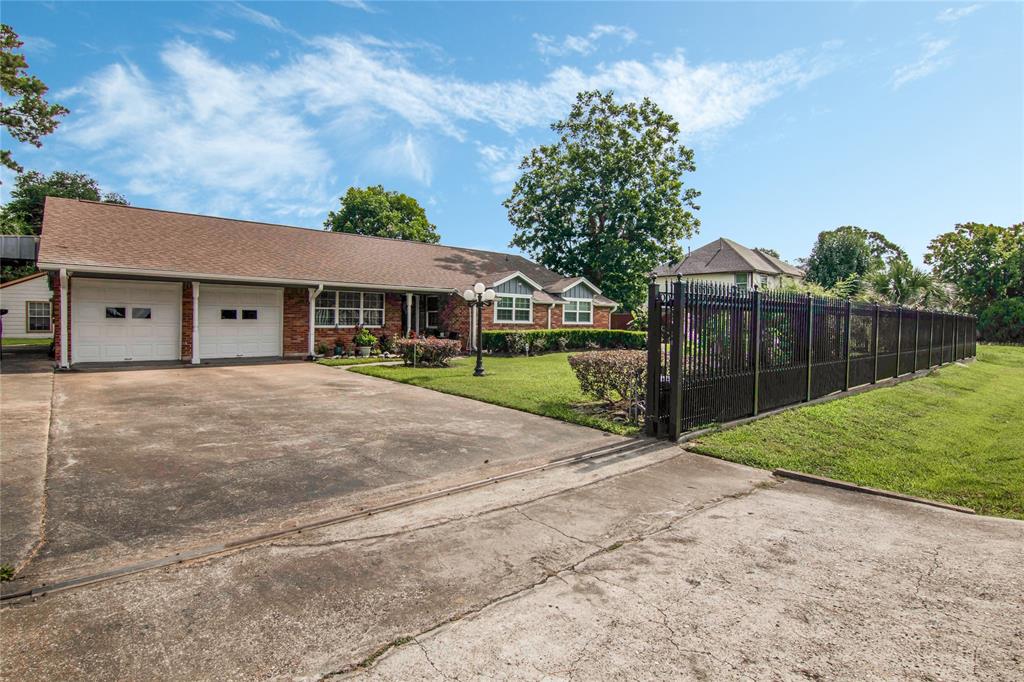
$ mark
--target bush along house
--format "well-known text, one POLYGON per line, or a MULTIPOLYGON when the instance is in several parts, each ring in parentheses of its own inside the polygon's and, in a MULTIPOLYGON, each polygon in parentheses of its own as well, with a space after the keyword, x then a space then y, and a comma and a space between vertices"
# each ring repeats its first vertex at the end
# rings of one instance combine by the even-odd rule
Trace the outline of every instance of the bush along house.
POLYGON ((583 277, 566 277, 517 255, 69 199, 46 198, 37 266, 50 273, 56 358, 60 367, 96 362, 179 361, 195 364, 207 359, 250 357, 309 357, 320 346, 350 348, 358 328, 368 328, 375 336, 396 338, 415 334, 459 339, 471 350, 475 322, 459 293, 479 281, 498 292, 495 304, 484 311, 483 329, 608 328, 616 304, 583 277))

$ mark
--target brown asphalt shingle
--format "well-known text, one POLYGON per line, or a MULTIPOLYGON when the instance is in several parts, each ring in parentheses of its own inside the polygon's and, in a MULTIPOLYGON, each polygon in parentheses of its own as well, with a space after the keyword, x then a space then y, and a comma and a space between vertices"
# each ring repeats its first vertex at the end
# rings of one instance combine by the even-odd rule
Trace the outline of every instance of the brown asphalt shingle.
POLYGON ((38 260, 40 264, 105 267, 129 271, 165 272, 191 276, 267 279, 299 283, 355 284, 391 288, 410 287, 461 291, 478 281, 493 282, 496 274, 519 271, 542 286, 563 279, 562 275, 518 255, 197 215, 86 201, 47 197, 38 260))

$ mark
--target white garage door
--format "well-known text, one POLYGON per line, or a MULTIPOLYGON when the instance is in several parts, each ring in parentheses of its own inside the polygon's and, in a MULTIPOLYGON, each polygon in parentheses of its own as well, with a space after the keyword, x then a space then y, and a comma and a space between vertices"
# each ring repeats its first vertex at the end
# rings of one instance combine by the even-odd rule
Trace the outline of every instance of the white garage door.
POLYGON ((162 360, 175 360, 180 358, 180 321, 181 283, 148 282, 73 278, 71 286, 71 337, 72 363, 162 360))
POLYGON ((278 356, 282 354, 282 314, 283 288, 199 285, 199 354, 201 359, 210 358, 251 357, 278 356))

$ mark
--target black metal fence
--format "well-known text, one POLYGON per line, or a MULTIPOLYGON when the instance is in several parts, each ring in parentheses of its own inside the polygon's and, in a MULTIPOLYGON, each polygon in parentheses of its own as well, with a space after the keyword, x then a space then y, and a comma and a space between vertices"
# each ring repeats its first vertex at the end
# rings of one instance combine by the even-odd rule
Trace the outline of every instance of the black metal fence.
POLYGON ((703 282, 677 281, 663 288, 650 284, 649 310, 646 427, 648 435, 673 438, 702 425, 750 416, 773 409, 976 355, 976 320, 973 316, 871 304, 778 291, 743 291, 731 286, 703 282))

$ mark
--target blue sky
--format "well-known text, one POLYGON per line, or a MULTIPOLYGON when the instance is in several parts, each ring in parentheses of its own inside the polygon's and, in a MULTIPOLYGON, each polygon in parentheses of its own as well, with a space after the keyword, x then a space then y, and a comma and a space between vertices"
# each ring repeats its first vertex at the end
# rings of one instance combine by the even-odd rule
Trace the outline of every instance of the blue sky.
POLYGON ((686 244, 693 248, 723 235, 751 246, 775 247, 789 260, 806 255, 818 231, 849 223, 884 232, 919 262, 931 237, 969 220, 1007 224, 1024 219, 1024 6, 1020 3, 599 3, 368 3, 352 2, 243 3, 5 3, 3 17, 24 38, 31 69, 51 87, 51 95, 73 111, 40 150, 15 148, 16 158, 29 169, 85 171, 136 205, 317 227, 349 185, 379 184, 417 196, 448 244, 503 250, 513 232, 501 203, 517 175, 518 161, 530 147, 551 140, 548 124, 564 115, 577 90, 614 88, 623 99, 650 96, 678 120, 699 167, 687 182, 701 191, 701 232, 686 244))

